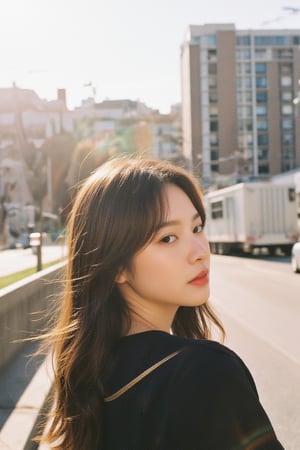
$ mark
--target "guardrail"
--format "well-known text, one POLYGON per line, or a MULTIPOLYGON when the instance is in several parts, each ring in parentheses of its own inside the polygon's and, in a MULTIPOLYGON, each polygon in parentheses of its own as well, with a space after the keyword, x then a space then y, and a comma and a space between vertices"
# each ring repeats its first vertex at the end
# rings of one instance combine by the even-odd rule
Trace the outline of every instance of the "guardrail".
POLYGON ((60 274, 65 262, 62 262, 26 278, 0 290, 0 371, 21 351, 24 344, 22 340, 37 334, 44 326, 52 296, 56 295, 59 291, 60 287, 60 274))
MULTIPOLYGON (((20 354, 25 343, 21 340, 38 335, 40 330, 44 328, 51 297, 58 294, 60 287, 61 271, 65 261, 31 276, 8 287, 0 290, 0 370, 4 369, 12 360, 20 354)), ((0 432, 0 450, 35 450, 40 447, 31 439, 37 434, 41 418, 49 407, 49 396, 52 384, 52 372, 48 357, 43 362, 31 380, 29 384, 19 399, 12 412, 4 424, 0 432)))

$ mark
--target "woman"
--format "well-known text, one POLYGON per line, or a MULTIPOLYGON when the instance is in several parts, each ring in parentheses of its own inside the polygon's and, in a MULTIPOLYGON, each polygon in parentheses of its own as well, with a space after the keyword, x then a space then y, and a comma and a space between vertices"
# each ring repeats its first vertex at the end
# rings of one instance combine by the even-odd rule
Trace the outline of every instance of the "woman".
POLYGON ((224 450, 247 449, 274 450, 282 448, 260 403, 254 383, 249 371, 237 355, 219 343, 209 340, 211 324, 224 333, 222 325, 208 304, 210 259, 209 245, 204 235, 205 215, 201 195, 195 181, 183 170, 163 162, 147 160, 120 159, 107 162, 88 178, 77 194, 70 216, 68 228, 69 250, 64 297, 56 326, 51 334, 55 367, 55 406, 50 426, 45 437, 47 442, 56 444, 53 448, 68 450, 224 450))

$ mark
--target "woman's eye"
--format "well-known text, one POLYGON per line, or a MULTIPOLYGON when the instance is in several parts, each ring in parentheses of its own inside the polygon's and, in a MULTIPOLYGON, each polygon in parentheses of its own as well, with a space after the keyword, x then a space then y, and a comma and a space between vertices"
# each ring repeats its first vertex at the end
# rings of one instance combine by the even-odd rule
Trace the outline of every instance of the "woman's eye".
POLYGON ((203 230, 203 226, 202 224, 197 226, 193 229, 193 231, 196 235, 197 234, 202 232, 203 230))
POLYGON ((161 239, 161 242, 167 243, 171 243, 175 241, 176 240, 176 236, 172 235, 168 235, 161 239))

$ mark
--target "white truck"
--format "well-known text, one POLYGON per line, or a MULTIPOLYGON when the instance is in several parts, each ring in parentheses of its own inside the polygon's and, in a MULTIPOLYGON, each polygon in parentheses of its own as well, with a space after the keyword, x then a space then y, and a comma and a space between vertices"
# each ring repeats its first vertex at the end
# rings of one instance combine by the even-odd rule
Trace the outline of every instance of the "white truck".
POLYGON ((293 243, 297 240, 299 232, 297 221, 295 190, 288 185, 276 185, 269 182, 258 182, 241 183, 204 194, 204 199, 207 217, 205 228, 206 235, 210 243, 212 253, 227 254, 237 251, 252 253, 257 249, 268 249, 270 254, 275 254, 278 248, 285 254, 290 254, 293 243))

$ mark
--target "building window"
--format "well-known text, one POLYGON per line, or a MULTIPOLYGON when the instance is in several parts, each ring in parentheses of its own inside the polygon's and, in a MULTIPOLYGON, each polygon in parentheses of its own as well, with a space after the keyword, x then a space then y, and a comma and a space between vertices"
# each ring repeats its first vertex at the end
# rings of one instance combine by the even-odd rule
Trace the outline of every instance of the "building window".
POLYGON ((300 45, 300 36, 293 36, 293 45, 300 45))
POLYGON ((295 158, 294 151, 290 149, 284 149, 282 155, 282 163, 283 171, 285 171, 290 170, 295 168, 295 158))
POLYGON ((237 89, 242 90, 245 88, 251 88, 251 78, 249 78, 237 77, 236 80, 237 89))
POLYGON ((252 103, 252 93, 251 91, 247 91, 245 92, 244 93, 244 101, 247 103, 252 103))
POLYGON ((293 129, 293 120, 291 119, 284 119, 281 121, 282 129, 286 130, 290 130, 293 129))
POLYGON ((255 65, 255 69, 256 73, 261 74, 265 74, 266 72, 266 63, 256 63, 255 65))
POLYGON ((223 216, 223 202, 221 201, 211 202, 211 215, 212 219, 216 219, 224 217, 223 216))
POLYGON ((210 75, 208 79, 208 83, 210 88, 216 88, 217 86, 217 77, 214 75, 210 75))
POLYGON ((250 106, 238 106, 237 109, 237 114, 238 118, 251 118, 252 116, 252 107, 250 106))
POLYGON ((244 50, 237 50, 236 55, 236 57, 239 61, 239 59, 246 60, 250 60, 251 58, 251 54, 250 50, 246 49, 242 49, 244 50))
POLYGON ((218 130, 218 121, 211 121, 210 124, 210 131, 213 132, 219 131, 218 130))
POLYGON ((258 159, 261 160, 268 160, 269 154, 268 150, 266 149, 258 149, 258 159))
POLYGON ((292 105, 288 104, 285 104, 281 106, 281 111, 282 115, 291 115, 293 113, 293 109, 292 105))
POLYGON ((216 150, 211 150, 211 160, 213 161, 217 161, 219 158, 219 152, 216 150))
POLYGON ((209 103, 217 103, 218 98, 217 93, 216 91, 210 90, 209 93, 209 103))
POLYGON ((237 92, 236 94, 237 104, 242 104, 244 101, 244 97, 242 92, 237 92))
POLYGON ((246 135, 246 140, 248 147, 250 144, 250 147, 253 143, 253 135, 248 133, 246 135))
POLYGON ((281 64, 280 66, 280 70, 281 74, 287 74, 291 75, 292 71, 292 65, 290 64, 281 64))
POLYGON ((210 116, 217 116, 218 114, 218 108, 217 104, 212 104, 209 106, 209 110, 210 116))
POLYGON ((259 174, 269 174, 269 165, 267 164, 261 164, 263 165, 259 165, 258 170, 259 174))
POLYGON ((282 144, 285 145, 293 145, 294 141, 294 139, 293 134, 289 133, 283 133, 282 136, 282 144))
POLYGON ((210 145, 215 146, 217 146, 219 142, 218 135, 217 133, 210 133, 210 145))
POLYGON ((287 49, 274 49, 274 57, 278 59, 292 59, 293 57, 293 49, 291 48, 287 49))
POLYGON ((208 49, 207 52, 207 60, 210 62, 216 62, 217 60, 217 54, 215 49, 208 49))
POLYGON ((208 73, 211 74, 216 74, 217 72, 217 64, 215 63, 209 63, 208 68, 208 73))
POLYGON ((279 36, 255 36, 254 39, 255 45, 260 46, 260 45, 267 46, 274 46, 289 45, 290 40, 291 42, 290 36, 283 36, 277 35, 279 36))
POLYGON ((292 161, 284 161, 282 164, 282 172, 284 172, 292 170, 294 167, 294 165, 292 161))
POLYGON ((288 87, 292 86, 292 77, 288 75, 283 75, 282 77, 281 75, 280 82, 280 86, 283 87, 288 87))
POLYGON ((281 94, 281 99, 282 101, 291 102, 293 98, 293 96, 292 91, 282 91, 281 94))
POLYGON ((282 156, 283 154, 283 159, 288 160, 292 160, 294 157, 294 151, 291 149, 285 149, 287 148, 283 149, 282 156))
POLYGON ((266 49, 255 49, 255 59, 258 60, 262 60, 267 58, 267 53, 266 49))
POLYGON ((245 77, 244 80, 244 87, 247 89, 251 88, 252 84, 251 79, 250 77, 245 77))
POLYGON ((242 119, 238 120, 238 129, 240 132, 244 132, 245 130, 250 131, 254 130, 253 129, 253 124, 252 120, 246 119, 248 120, 240 120, 242 119))
POLYGON ((245 123, 245 129, 248 131, 253 131, 253 123, 251 119, 251 121, 247 120, 245 123))
POLYGON ((236 66, 236 75, 242 75, 243 73, 243 64, 241 63, 237 63, 236 66))
POLYGON ((266 88, 267 86, 267 78, 263 77, 257 77, 256 80, 256 88, 266 88))
POLYGON ((201 37, 199 36, 192 36, 191 39, 191 44, 199 45, 201 42, 201 37))
POLYGON ((257 137, 257 144, 260 146, 267 146, 269 142, 268 137, 268 135, 266 134, 259 134, 257 137))
POLYGON ((244 69, 244 73, 246 74, 250 74, 251 72, 251 64, 249 63, 244 63, 243 65, 244 69))
POLYGON ((267 91, 258 91, 256 94, 256 103, 267 103, 267 91))
POLYGON ((250 46, 250 36, 248 35, 244 35, 246 36, 236 36, 236 44, 239 46, 250 46))
POLYGON ((236 67, 236 71, 237 75, 249 75, 251 72, 251 64, 246 62, 247 63, 243 62, 245 63, 237 63, 236 67))
POLYGON ((259 116, 266 116, 267 114, 267 108, 268 107, 260 105, 262 106, 256 106, 256 115, 259 116))
POLYGON ((267 130, 268 128, 268 122, 264 120, 257 120, 257 129, 260 130, 267 130))
POLYGON ((211 35, 208 35, 204 37, 205 42, 207 46, 216 46, 217 38, 215 34, 211 35))
POLYGON ((237 89, 242 89, 242 79, 241 77, 237 77, 236 79, 236 83, 237 89))

